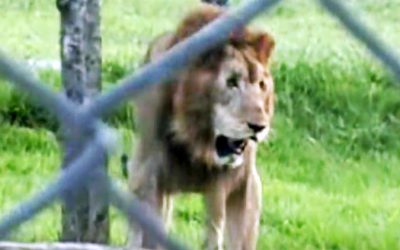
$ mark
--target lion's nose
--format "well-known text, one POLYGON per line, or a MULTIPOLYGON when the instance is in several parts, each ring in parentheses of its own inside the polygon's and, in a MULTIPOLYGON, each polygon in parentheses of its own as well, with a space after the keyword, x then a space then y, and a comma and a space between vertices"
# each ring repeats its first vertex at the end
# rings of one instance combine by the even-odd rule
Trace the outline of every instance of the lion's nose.
POLYGON ((261 132, 265 127, 264 125, 255 124, 251 123, 247 123, 249 128, 255 133, 261 132))

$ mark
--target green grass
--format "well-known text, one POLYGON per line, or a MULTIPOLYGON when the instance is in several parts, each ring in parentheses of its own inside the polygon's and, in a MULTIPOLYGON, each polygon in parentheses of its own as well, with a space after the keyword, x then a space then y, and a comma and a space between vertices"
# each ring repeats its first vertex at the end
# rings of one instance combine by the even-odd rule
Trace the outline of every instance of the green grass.
MULTIPOLYGON (((263 181, 263 209, 259 245, 259 249, 400 249, 400 233, 400 99, 398 83, 337 22, 310 1, 289 0, 269 14, 264 14, 255 20, 255 25, 268 28, 276 36, 277 48, 272 66, 276 82, 278 99, 272 139, 261 147, 258 157, 258 165, 263 181)), ((43 124, 49 128, 49 119, 42 110, 27 103, 27 98, 1 82, 0 95, 0 214, 4 214, 21 200, 29 197, 42 188, 56 175, 60 161, 60 153, 54 135, 43 128, 43 124)), ((106 89, 112 88, 115 82, 139 66, 148 42, 156 35, 173 27, 189 8, 197 4, 198 0, 144 1, 104 0, 102 13, 103 21, 103 77, 106 89)), ((1 0, 0 5, 2 35, 0 39, 2 49, 19 59, 58 59, 58 15, 53 3, 46 0, 1 0)), ((358 8, 364 21, 394 48, 400 48, 399 26, 400 0, 352 0, 347 2, 358 8)), ((173 231, 174 236, 198 249, 203 238, 204 210, 199 195, 179 196, 176 204, 173 231)), ((60 212, 58 206, 53 206, 22 227, 13 235, 14 239, 24 241, 56 241, 60 230, 60 212)), ((124 150, 130 150, 133 136, 129 128, 133 124, 126 110, 112 120, 123 134, 124 150)), ((120 245, 126 242, 126 222, 117 211, 112 210, 112 243, 120 245)), ((55 71, 39 72, 38 76, 56 90, 60 88, 60 77, 55 71)), ((110 172, 125 186, 120 174, 118 159, 111 160, 110 172)))

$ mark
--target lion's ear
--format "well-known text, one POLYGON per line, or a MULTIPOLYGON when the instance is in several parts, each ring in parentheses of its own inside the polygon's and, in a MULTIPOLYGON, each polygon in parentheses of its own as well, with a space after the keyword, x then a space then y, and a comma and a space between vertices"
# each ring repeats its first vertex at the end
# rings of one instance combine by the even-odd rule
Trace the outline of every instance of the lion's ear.
POLYGON ((272 52, 275 46, 275 42, 271 35, 267 33, 258 33, 252 40, 252 45, 256 53, 256 55, 259 61, 264 64, 267 64, 271 55, 272 52))
POLYGON ((257 59, 263 64, 267 64, 273 50, 275 46, 275 42, 272 36, 265 32, 257 32, 249 30, 243 27, 239 27, 233 31, 230 35, 230 42, 235 45, 240 46, 249 46, 253 48, 257 59))

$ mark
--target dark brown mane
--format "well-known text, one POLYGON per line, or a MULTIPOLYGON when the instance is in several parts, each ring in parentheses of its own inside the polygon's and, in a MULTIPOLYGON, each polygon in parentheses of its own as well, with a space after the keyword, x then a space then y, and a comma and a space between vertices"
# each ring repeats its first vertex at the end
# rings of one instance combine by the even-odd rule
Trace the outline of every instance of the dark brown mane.
MULTIPOLYGON (((246 47, 252 49, 255 57, 262 63, 265 64, 269 58, 272 51, 275 45, 275 41, 269 34, 252 30, 242 26, 240 26, 230 34, 229 39, 227 42, 238 49, 242 49, 246 47)), ((225 13, 225 9, 209 4, 202 4, 201 6, 188 14, 180 24, 175 32, 171 45, 172 46, 178 43, 192 35, 208 24, 216 19, 225 13)), ((214 48, 204 54, 205 58, 200 57, 199 59, 202 63, 215 61, 213 60, 204 60, 214 54, 221 55, 223 46, 214 48)))
MULTIPOLYGON (((213 107, 215 100, 213 94, 213 83, 220 69, 221 62, 226 56, 225 49, 228 44, 239 50, 246 51, 256 60, 263 62, 269 57, 269 53, 274 45, 272 38, 263 33, 254 32, 242 27, 232 33, 229 40, 224 44, 208 51, 194 61, 174 79, 172 84, 166 86, 160 112, 163 114, 170 114, 168 118, 162 115, 164 121, 158 121, 159 135, 165 139, 164 141, 172 147, 176 146, 180 147, 185 146, 187 155, 191 157, 193 161, 200 163, 195 165, 205 165, 212 168, 213 163, 214 133, 212 120, 213 114, 213 107)), ((223 14, 224 10, 215 6, 205 4, 188 14, 180 24, 174 34, 170 45, 171 47, 190 36, 223 14)))
POLYGON ((216 6, 207 4, 203 4, 201 7, 189 13, 183 20, 178 27, 175 33, 175 38, 173 43, 179 42, 193 34, 209 23, 217 18, 224 13, 224 10, 216 6))

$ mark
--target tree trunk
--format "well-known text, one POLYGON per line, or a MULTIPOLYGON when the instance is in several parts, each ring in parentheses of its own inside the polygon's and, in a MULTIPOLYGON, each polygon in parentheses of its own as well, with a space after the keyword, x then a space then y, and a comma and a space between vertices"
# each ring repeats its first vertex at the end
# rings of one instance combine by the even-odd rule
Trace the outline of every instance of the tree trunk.
MULTIPOLYGON (((82 105, 90 101, 93 96, 100 92, 101 88, 101 47, 100 24, 100 9, 99 0, 57 0, 57 5, 61 18, 61 36, 60 40, 62 67, 62 80, 66 96, 78 105, 82 105)), ((108 209, 106 197, 98 192, 105 191, 95 177, 99 175, 94 175, 86 186, 80 187, 78 191, 65 195, 62 210, 62 228, 61 241, 69 241, 107 243, 109 234, 108 209)), ((77 158, 83 150, 85 146, 86 140, 80 136, 76 135, 70 128, 63 127, 61 132, 64 151, 63 168, 77 158)), ((100 169, 106 172, 106 162, 100 169)), ((99 156, 106 158, 106 156, 99 156)))
POLYGON ((93 96, 97 94, 101 91, 101 44, 100 21, 100 0, 87 0, 86 16, 85 23, 86 33, 85 31, 86 37, 85 41, 86 43, 85 64, 86 68, 87 78, 86 80, 87 84, 86 88, 89 96, 93 96))

